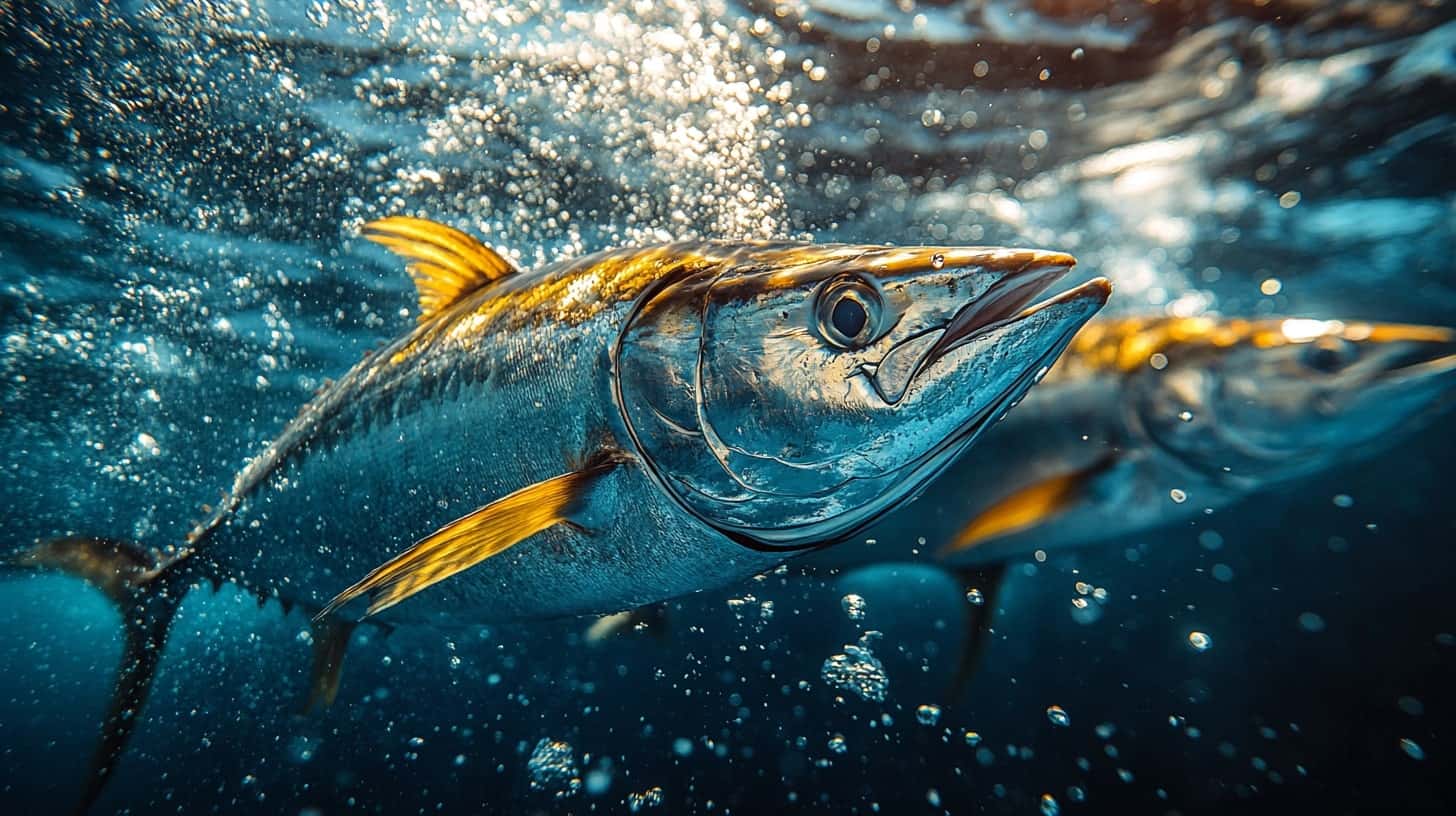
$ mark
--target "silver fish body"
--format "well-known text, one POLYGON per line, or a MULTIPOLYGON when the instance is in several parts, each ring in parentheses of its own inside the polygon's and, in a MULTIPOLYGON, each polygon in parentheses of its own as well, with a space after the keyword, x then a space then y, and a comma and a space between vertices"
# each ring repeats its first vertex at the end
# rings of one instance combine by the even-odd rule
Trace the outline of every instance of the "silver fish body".
MULTIPOLYGON (((573 469, 581 452, 627 437, 612 403, 607 349, 614 334, 604 328, 628 306, 619 303, 592 324, 524 326, 492 337, 470 356, 435 349, 413 360, 388 384, 369 384, 346 396, 340 412, 302 443, 300 451, 251 489, 201 552, 222 576, 317 609, 348 584, 424 535, 502 495, 573 469)), ((679 510, 638 466, 610 471, 581 513, 582 530, 556 526, 385 613, 390 620, 479 621, 613 611, 752 575, 780 559, 736 545, 679 510)))
MULTIPOLYGON (((709 376, 736 376, 781 349, 781 331, 766 331, 761 349, 726 350, 742 358, 727 365, 704 340, 713 293, 727 288, 724 302, 750 315, 765 311, 758 302, 822 291, 820 278, 884 254, 883 275, 918 260, 942 284, 945 251, 830 247, 786 244, 736 245, 707 243, 609 252, 506 278, 375 353, 321 393, 265 452, 244 471, 216 513, 193 532, 188 556, 193 570, 316 610, 350 583, 429 533, 505 495, 580 467, 597 450, 619 451, 623 464, 602 476, 573 511, 570 524, 555 525, 384 612, 390 621, 476 622, 618 611, 742 579, 870 520, 914 491, 978 434, 990 414, 1020 395, 1106 297, 1105 284, 1072 294, 1040 312, 1012 319, 1030 294, 983 296, 987 329, 970 330, 966 283, 949 282, 954 302, 938 320, 965 335, 923 354, 922 369, 944 359, 977 357, 979 368, 998 373, 994 392, 957 398, 974 423, 956 419, 953 446, 927 438, 913 455, 881 448, 888 461, 802 493, 782 496, 733 472, 734 458, 758 461, 757 455, 722 439, 753 419, 754 409, 697 397, 709 376), (686 309, 679 322, 704 326, 671 347, 689 350, 677 360, 642 335, 667 336, 642 309, 648 298, 686 309), (657 421, 686 400, 702 415, 727 416, 711 434, 657 421), (665 395, 641 378, 665 378, 681 392, 665 395), (787 532, 767 529, 775 518, 786 518, 787 532), (711 445, 726 461, 702 454, 711 445)), ((796 397, 799 382, 783 386, 752 372, 732 396, 747 406, 796 397)), ((1036 266, 1032 295, 1066 269, 1063 256, 1015 255, 1012 272, 1036 266)), ((810 388, 812 399, 841 399, 842 385, 810 388)), ((988 262, 973 271, 995 284, 1008 273, 988 262)), ((892 426, 912 411, 890 406, 887 422, 892 426)), ((800 319, 776 300, 773 319, 800 319)), ((832 373, 835 383, 857 374, 843 366, 832 373)), ((858 406, 849 422, 873 420, 858 406)), ((904 281, 886 276, 886 289, 904 281)))
POLYGON ((122 660, 79 805, 93 804, 116 767, 146 699, 182 597, 202 581, 229 581, 309 612, 314 640, 309 704, 334 701, 360 600, 375 620, 456 624, 614 612, 733 582, 805 551, 842 541, 916 494, 1029 389, 1109 296, 1107 281, 1094 281, 1032 307, 1028 303, 1075 262, 1064 254, 1028 250, 692 243, 605 252, 528 273, 461 231, 422 219, 394 215, 365 225, 365 236, 406 258, 419 295, 420 323, 322 390, 239 475, 214 512, 167 552, 101 537, 65 536, 43 540, 0 561, 6 568, 62 570, 90 581, 117 606, 124 631, 122 660))

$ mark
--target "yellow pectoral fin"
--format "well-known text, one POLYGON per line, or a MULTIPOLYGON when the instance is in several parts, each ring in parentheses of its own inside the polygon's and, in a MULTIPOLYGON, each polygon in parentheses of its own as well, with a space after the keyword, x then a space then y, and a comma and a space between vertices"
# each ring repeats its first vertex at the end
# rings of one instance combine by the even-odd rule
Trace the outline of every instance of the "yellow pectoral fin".
POLYGON ((1042 524, 1064 512, 1076 502, 1091 481, 1110 467, 1116 460, 1115 455, 1108 455, 1087 468, 1058 474, 1032 483, 1016 490, 995 502, 977 515, 962 528, 953 540, 939 552, 941 558, 968 550, 984 542, 1042 524))
POLYGON ((475 291, 519 271, 509 260, 464 232, 429 220, 400 216, 393 216, 369 222, 363 228, 365 237, 388 248, 411 262, 408 269, 417 289, 422 321, 475 291))
POLYGON ((626 459, 618 451, 599 455, 579 470, 539 482, 516 491, 440 528, 339 594, 325 606, 315 619, 322 619, 354 599, 369 594, 370 604, 364 616, 372 616, 447 578, 476 565, 526 539, 557 524, 569 521, 570 512, 597 479, 626 459))

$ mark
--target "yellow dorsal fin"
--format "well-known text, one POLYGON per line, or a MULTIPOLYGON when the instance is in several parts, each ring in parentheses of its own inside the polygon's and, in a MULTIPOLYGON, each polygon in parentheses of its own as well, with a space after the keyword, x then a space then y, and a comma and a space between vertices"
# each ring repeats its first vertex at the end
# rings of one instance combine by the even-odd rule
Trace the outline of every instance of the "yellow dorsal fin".
POLYGON ((365 617, 378 613, 439 582, 473 566, 558 523, 569 522, 569 514, 598 478, 626 460, 624 453, 609 451, 597 455, 580 469, 524 487, 438 529, 397 556, 370 572, 367 576, 335 597, 314 618, 319 621, 349 602, 368 593, 370 600, 365 617))
POLYGON ((953 540, 940 551, 939 556, 945 557, 968 550, 984 542, 1039 525, 1061 514, 1079 498, 1090 481, 1108 469, 1116 460, 1115 454, 1109 454, 1086 468, 1057 474, 1022 487, 1001 498, 979 513, 962 528, 953 540))
POLYGON ((365 237, 388 248, 409 261, 407 269, 417 289, 421 322, 470 294, 502 278, 520 272, 509 260, 464 232, 433 221, 405 216, 393 216, 366 223, 362 231, 365 237))

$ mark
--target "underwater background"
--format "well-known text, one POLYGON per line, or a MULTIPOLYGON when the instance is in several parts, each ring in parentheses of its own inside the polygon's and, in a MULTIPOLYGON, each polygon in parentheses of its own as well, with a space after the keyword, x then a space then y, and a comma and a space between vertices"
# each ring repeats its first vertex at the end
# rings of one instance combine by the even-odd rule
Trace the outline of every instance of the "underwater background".
MULTIPOLYGON (((363 221, 400 211, 466 227, 528 267, 610 246, 692 237, 1047 246, 1077 254, 1079 275, 1106 274, 1118 286, 1108 313, 1284 315, 1456 325, 1456 11, 1442 0, 1072 2, 1068 0, 514 3, 345 0, 9 3, 0 5, 0 502, 5 551, 68 531, 171 544, 322 383, 413 324, 413 292, 397 261, 357 237, 363 221)), ((1448 476, 1456 454, 1449 404, 1378 446, 1334 447, 1317 474, 1174 526, 1011 562, 991 642, 968 686, 951 691, 966 591, 931 559, 807 577, 788 571, 674 601, 663 631, 587 643, 584 620, 358 633, 335 706, 303 715, 310 650, 307 618, 229 586, 187 596, 141 723, 97 811, 272 813, 1130 813, 1452 811, 1456 710, 1456 512, 1448 476), (880 701, 834 689, 820 669, 871 629, 887 687, 880 701)), ((113 607, 75 578, 17 573, 0 583, 0 810, 36 814, 68 808, 82 780, 122 645, 113 607)), ((920 536, 911 511, 894 520, 897 536, 920 536)))

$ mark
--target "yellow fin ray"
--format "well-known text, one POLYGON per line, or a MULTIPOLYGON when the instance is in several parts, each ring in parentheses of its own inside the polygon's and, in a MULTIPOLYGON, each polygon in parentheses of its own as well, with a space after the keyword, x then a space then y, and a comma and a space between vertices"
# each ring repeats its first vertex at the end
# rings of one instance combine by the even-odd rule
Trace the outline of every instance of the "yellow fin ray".
POLYGON ((609 451, 597 455, 580 469, 524 487, 441 527, 336 596, 314 619, 321 620, 352 600, 368 594, 370 602, 365 617, 372 616, 453 575, 470 568, 559 523, 569 522, 569 515, 596 479, 626 460, 621 452, 609 451))
POLYGON ((404 216, 393 216, 365 223, 363 234, 367 238, 386 247, 410 262, 407 268, 416 288, 422 321, 495 281, 519 271, 509 260, 471 236, 454 228, 428 220, 404 216))

